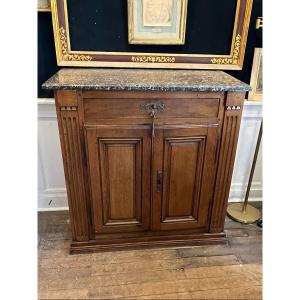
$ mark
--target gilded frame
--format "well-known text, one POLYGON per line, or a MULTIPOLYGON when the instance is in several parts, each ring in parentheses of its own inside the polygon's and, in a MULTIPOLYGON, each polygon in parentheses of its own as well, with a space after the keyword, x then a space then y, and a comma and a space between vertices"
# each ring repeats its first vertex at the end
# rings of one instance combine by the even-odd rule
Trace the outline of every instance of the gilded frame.
POLYGON ((158 53, 113 52, 81 51, 73 51, 71 48, 68 19, 67 0, 51 0, 51 5, 52 17, 57 63, 60 66, 98 67, 117 67, 140 68, 161 68, 184 69, 210 69, 233 70, 241 70, 243 65, 247 38, 252 8, 253 0, 237 0, 236 12, 230 53, 226 55, 194 54, 158 53))
POLYGON ((51 12, 51 0, 43 0, 45 1, 38 0, 38 3, 37 8, 38 12, 51 12))
POLYGON ((160 39, 158 40, 154 39, 136 38, 134 34, 135 28, 133 17, 134 13, 134 6, 133 2, 137 0, 127 0, 128 6, 128 40, 129 44, 156 45, 182 45, 186 42, 185 41, 186 21, 188 0, 181 0, 181 11, 179 31, 179 35, 178 39, 160 39))
POLYGON ((255 52, 254 53, 252 69, 251 73, 250 86, 252 87, 252 91, 249 92, 248 99, 250 101, 262 101, 263 97, 263 88, 262 77, 263 57, 263 52, 262 48, 255 48, 255 52), (259 85, 261 85, 261 90, 259 89, 259 85), (259 84, 260 79, 261 83, 259 84))

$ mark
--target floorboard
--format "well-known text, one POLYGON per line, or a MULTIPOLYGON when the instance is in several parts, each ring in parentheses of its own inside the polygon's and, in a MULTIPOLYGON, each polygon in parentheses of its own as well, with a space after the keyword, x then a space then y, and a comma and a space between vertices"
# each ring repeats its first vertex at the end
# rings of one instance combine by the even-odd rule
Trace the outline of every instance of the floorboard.
MULTIPOLYGON (((68 212, 64 211, 56 212, 42 212, 38 214, 39 224, 38 229, 39 239, 38 260, 39 280, 38 284, 39 292, 39 299, 165 299, 258 299, 262 299, 262 230, 254 224, 248 225, 238 223, 226 218, 225 227, 229 242, 228 245, 216 245, 206 246, 162 248, 113 252, 105 252, 77 255, 69 255, 69 245, 71 237, 69 217, 68 212)), ((261 204, 256 202, 255 206, 261 208, 261 204)))

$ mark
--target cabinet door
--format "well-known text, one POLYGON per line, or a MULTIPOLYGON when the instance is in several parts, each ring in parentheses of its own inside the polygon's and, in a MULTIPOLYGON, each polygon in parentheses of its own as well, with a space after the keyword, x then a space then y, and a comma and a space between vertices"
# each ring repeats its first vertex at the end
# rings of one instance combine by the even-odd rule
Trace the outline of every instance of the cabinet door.
POLYGON ((86 127, 86 134, 88 163, 91 186, 91 212, 93 223, 95 233, 115 233, 128 232, 148 230, 150 222, 150 176, 151 144, 150 129, 138 128, 113 127, 108 128, 100 127, 86 127))
POLYGON ((154 230, 173 230, 201 228, 204 232, 208 230, 209 222, 209 209, 212 196, 217 138, 217 127, 199 127, 195 128, 157 129, 154 141, 154 151, 152 179, 153 185, 153 221, 152 226, 154 230))

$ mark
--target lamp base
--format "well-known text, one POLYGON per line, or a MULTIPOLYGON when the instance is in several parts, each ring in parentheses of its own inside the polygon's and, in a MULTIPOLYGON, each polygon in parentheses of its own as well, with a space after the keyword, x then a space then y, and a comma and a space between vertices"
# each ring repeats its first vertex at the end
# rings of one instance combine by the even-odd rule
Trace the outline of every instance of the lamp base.
POLYGON ((248 224, 253 223, 260 219, 261 218, 261 214, 259 210, 252 206, 248 204, 246 207, 246 211, 243 211, 243 203, 233 203, 235 204, 230 204, 227 208, 227 213, 229 217, 238 222, 248 224))

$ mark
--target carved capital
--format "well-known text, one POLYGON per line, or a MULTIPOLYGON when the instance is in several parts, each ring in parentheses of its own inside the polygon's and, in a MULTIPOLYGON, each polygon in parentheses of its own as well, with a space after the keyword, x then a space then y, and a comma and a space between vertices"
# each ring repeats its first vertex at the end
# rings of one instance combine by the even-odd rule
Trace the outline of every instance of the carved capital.
POLYGON ((233 106, 225 106, 225 110, 240 110, 241 108, 241 106, 237 106, 231 105, 233 106))
POLYGON ((60 107, 60 110, 63 111, 76 111, 77 109, 77 107, 73 106, 64 106, 60 107))

